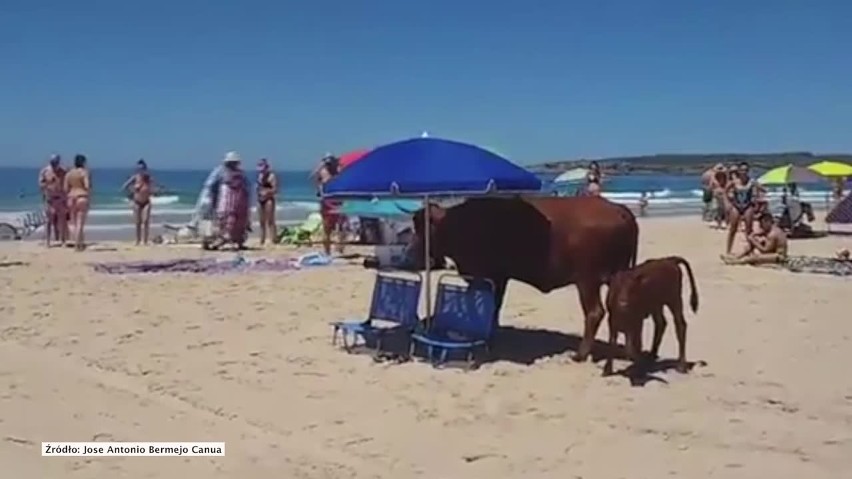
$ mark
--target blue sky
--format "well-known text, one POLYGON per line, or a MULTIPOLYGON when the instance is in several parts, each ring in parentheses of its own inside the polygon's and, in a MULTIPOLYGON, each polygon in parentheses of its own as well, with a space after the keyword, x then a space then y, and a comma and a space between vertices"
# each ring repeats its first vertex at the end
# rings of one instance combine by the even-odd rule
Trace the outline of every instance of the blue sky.
POLYGON ((615 1, 504 0, 218 1, 3 0, 0 4, 0 166, 41 164, 50 152, 86 153, 94 166, 124 166, 143 156, 156 168, 203 167, 217 161, 226 150, 236 149, 246 158, 269 157, 278 169, 305 169, 325 151, 340 152, 418 135, 422 132, 494 147, 519 163, 666 152, 852 151, 852 28, 852 2, 811 0, 615 1))

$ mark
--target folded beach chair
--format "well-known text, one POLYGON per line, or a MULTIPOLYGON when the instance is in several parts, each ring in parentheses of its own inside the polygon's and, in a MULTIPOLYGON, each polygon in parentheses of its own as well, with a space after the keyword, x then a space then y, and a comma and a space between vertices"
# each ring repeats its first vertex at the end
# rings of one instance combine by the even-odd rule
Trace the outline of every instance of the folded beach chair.
POLYGON ((286 228, 281 231, 278 238, 278 243, 283 244, 302 244, 311 243, 313 239, 322 229, 323 223, 322 216, 315 212, 310 214, 303 223, 293 228, 286 228))
POLYGON ((29 236, 47 223, 47 218, 44 211, 38 210, 20 216, 10 223, 0 223, 0 239, 7 239, 18 240, 29 236))
POLYGON ((333 327, 333 333, 332 344, 336 344, 338 333, 341 333, 344 348, 349 352, 356 343, 359 336, 363 338, 365 342, 374 341, 376 355, 381 351, 383 337, 391 330, 401 330, 408 336, 419 325, 418 307, 422 283, 422 276, 418 273, 390 273, 379 272, 376 276, 368 317, 362 321, 344 321, 331 323, 333 327), (352 336, 352 345, 347 341, 352 336))
POLYGON ((444 274, 439 279, 433 316, 427 330, 423 332, 415 332, 412 336, 410 355, 415 355, 417 343, 426 346, 428 359, 436 366, 446 363, 450 352, 462 351, 467 353, 468 368, 472 367, 476 349, 483 349, 488 353, 493 325, 493 319, 496 309, 494 284, 490 280, 469 278, 453 275, 444 274), (443 280, 452 277, 466 279, 468 284, 453 284, 443 280))

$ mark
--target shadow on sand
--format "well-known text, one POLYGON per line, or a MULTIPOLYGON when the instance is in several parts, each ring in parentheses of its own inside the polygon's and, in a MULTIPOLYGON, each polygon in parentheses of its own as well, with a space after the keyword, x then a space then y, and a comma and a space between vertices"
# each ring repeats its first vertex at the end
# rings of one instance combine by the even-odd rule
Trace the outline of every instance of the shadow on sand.
POLYGON ((11 261, 7 262, 0 262, 0 268, 14 267, 19 266, 26 266, 30 263, 19 261, 11 261))
MULTIPOLYGON (((538 328, 521 328, 510 326, 500 328, 494 338, 489 353, 478 351, 473 370, 480 365, 504 361, 526 366, 530 366, 543 359, 568 353, 572 354, 577 352, 582 338, 578 335, 538 328)), ((354 354, 370 355, 378 362, 402 363, 410 360, 408 336, 401 330, 394 330, 387 333, 382 342, 382 352, 375 355, 375 343, 369 340, 365 343, 361 341, 349 351, 354 354)), ((676 368, 678 362, 674 359, 663 359, 640 365, 630 365, 614 374, 628 378, 633 386, 643 386, 651 381, 668 383, 656 373, 664 373, 676 368)), ((597 362, 605 360, 611 350, 608 343, 597 340, 593 346, 592 361, 597 362)), ((443 367, 469 369, 467 361, 452 357, 443 367)), ((612 352, 615 359, 629 360, 623 347, 619 346, 612 352)), ((416 359, 427 360, 422 348, 417 348, 416 359)), ((687 363, 690 370, 695 366, 705 366, 705 361, 687 363)))

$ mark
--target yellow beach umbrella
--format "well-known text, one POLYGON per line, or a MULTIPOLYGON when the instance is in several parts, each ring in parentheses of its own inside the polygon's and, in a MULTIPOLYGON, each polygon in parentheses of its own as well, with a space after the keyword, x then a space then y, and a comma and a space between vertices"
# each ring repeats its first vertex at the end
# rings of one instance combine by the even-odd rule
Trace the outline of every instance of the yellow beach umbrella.
POLYGON ((804 167, 796 166, 790 165, 778 167, 768 171, 756 180, 759 184, 768 186, 779 185, 785 185, 791 183, 815 183, 825 180, 819 174, 812 170, 804 167))
POLYGON ((828 161, 823 161, 810 165, 808 168, 825 177, 845 177, 852 176, 852 165, 840 162, 828 161))

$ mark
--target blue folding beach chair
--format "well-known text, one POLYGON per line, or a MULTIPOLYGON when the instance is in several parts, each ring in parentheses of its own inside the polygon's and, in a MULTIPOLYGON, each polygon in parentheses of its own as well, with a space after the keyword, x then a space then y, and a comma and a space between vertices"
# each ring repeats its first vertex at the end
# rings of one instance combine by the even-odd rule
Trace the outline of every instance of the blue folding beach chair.
POLYGON ((428 359, 436 366, 446 363, 450 353, 456 351, 467 352, 468 367, 472 367, 476 349, 483 349, 488 352, 492 332, 493 320, 496 308, 494 283, 486 279, 477 279, 445 274, 439 278, 434 312, 428 329, 424 332, 415 332, 412 336, 410 355, 414 355, 418 343, 426 346, 428 359), (454 284, 443 281, 450 276, 467 280, 469 284, 454 284))
POLYGON ((369 339, 375 341, 375 350, 377 354, 381 349, 383 336, 391 330, 402 330, 408 337, 419 323, 418 308, 422 282, 422 278, 419 273, 396 273, 377 272, 368 317, 363 321, 344 321, 331 323, 333 327, 333 335, 332 344, 336 344, 338 333, 341 334, 344 348, 348 351, 357 344, 357 340, 359 336, 363 338, 366 344, 369 339), (347 342, 351 335, 352 343, 347 342), (410 278, 398 276, 402 274, 410 278))

